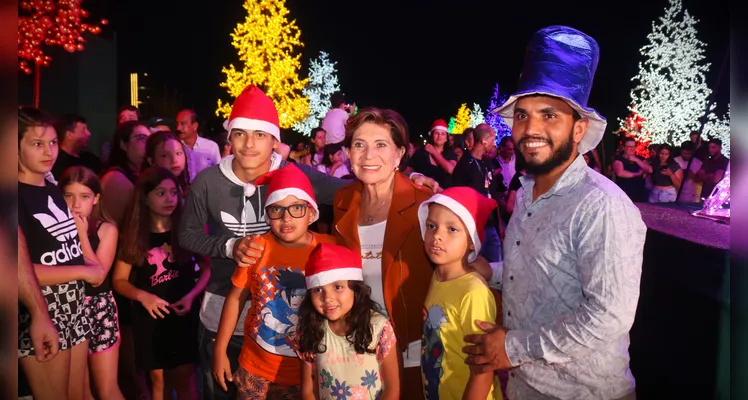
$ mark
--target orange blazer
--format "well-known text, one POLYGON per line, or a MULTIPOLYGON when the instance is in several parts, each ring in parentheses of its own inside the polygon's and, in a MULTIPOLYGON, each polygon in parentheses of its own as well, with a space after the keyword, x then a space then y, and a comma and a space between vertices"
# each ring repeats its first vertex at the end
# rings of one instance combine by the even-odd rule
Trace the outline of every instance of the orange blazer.
MULTIPOLYGON (((425 252, 417 214, 419 205, 433 194, 430 189, 418 188, 406 175, 396 172, 393 196, 387 219, 383 245, 382 264, 383 289, 385 305, 396 335, 400 352, 404 351, 408 343, 422 338, 423 309, 433 271, 430 261, 425 252)), ((362 182, 356 182, 339 189, 334 198, 334 234, 338 243, 360 253, 361 247, 358 232, 358 224, 363 186, 362 182)))

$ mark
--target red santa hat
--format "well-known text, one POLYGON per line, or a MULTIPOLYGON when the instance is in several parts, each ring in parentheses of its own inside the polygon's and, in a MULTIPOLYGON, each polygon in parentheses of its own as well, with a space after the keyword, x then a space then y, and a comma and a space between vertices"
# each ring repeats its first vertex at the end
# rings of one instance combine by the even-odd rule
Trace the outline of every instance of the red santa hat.
POLYGON ((230 138, 231 129, 256 130, 266 132, 270 134, 280 141, 280 133, 278 112, 274 103, 265 93, 254 85, 249 85, 244 90, 236 99, 233 105, 229 119, 227 129, 230 138))
POLYGON ((440 130, 448 133, 448 126, 446 122, 442 119, 438 119, 433 122, 429 132, 430 133, 436 130, 440 130))
POLYGON ((312 186, 307 176, 297 167, 292 162, 285 166, 269 172, 256 179, 254 186, 268 185, 267 194, 265 204, 270 205, 282 200, 289 196, 294 196, 299 199, 307 202, 313 207, 316 212, 311 222, 315 222, 319 216, 319 209, 315 199, 312 186))
POLYGON ((315 248, 310 255, 305 268, 305 277, 307 289, 326 285, 333 282, 339 281, 352 280, 363 281, 362 262, 361 255, 345 247, 334 244, 326 243, 320 243, 315 248))
POLYGON ((440 193, 434 195, 419 206, 418 215, 421 228, 422 236, 425 240, 426 226, 426 221, 428 217, 429 209, 429 204, 433 203, 440 204, 446 207, 458 216, 466 226, 469 235, 472 240, 475 250, 469 253, 468 258, 468 262, 474 262, 480 251, 482 242, 485 237, 485 226, 491 213, 497 206, 497 202, 482 195, 471 187, 451 187, 440 193))

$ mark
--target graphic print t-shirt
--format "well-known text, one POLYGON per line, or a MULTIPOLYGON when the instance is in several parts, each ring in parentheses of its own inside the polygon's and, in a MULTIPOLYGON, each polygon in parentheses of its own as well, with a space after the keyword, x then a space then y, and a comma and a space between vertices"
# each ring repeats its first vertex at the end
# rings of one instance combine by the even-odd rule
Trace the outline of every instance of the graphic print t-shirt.
MULTIPOLYGON (((439 399, 461 399, 471 374, 465 361, 466 355, 461 349, 466 345, 464 335, 483 333, 473 321, 478 320, 493 322, 496 317, 496 303, 493 295, 484 280, 477 273, 473 272, 445 282, 439 282, 434 273, 425 303, 423 329, 421 365, 426 400, 439 399)), ((486 399, 501 399, 500 389, 496 395, 491 388, 486 399)))
MULTIPOLYGON (((372 340, 368 348, 376 353, 358 354, 348 339, 344 336, 339 336, 331 330, 326 319, 323 324, 324 336, 320 346, 327 350, 323 353, 299 353, 300 358, 309 366, 316 364, 317 370, 318 391, 321 399, 327 399, 340 398, 339 394, 348 392, 356 399, 377 399, 384 388, 381 375, 380 366, 392 349, 396 347, 396 338, 392 327, 387 318, 373 311, 370 323, 372 334, 372 340)), ((298 335, 294 342, 294 348, 298 349, 298 335)))
MULTIPOLYGON (((85 265, 74 219, 71 214, 59 188, 46 180, 43 187, 18 183, 18 224, 26 237, 29 252, 32 263, 50 266, 85 265)), ((56 298, 55 305, 49 304, 50 315, 53 319, 62 314, 74 314, 79 312, 82 305, 78 298, 77 291, 83 287, 83 281, 77 280, 63 284, 42 286, 41 290, 48 302, 52 301, 48 294, 56 298)), ((20 308, 19 317, 29 314, 27 309, 19 303, 20 308)))
POLYGON ((309 246, 302 248, 289 248, 278 244, 270 232, 254 240, 262 241, 265 249, 262 257, 254 267, 235 269, 232 279, 233 286, 249 289, 251 305, 246 317, 244 329, 245 338, 238 362, 247 371, 281 385, 300 385, 300 367, 296 354, 290 345, 298 324, 298 309, 306 293, 304 276, 305 266, 311 252, 318 243, 336 243, 332 236, 313 233, 313 239, 309 246))
POLYGON ((194 260, 186 261, 178 265, 172 246, 172 233, 169 231, 161 233, 150 233, 149 250, 146 262, 139 266, 133 267, 133 272, 135 276, 134 284, 137 288, 153 294, 170 303, 177 302, 195 286, 195 273, 194 260))
POLYGON ((75 223, 61 192, 54 184, 46 181, 44 187, 29 185, 18 182, 18 189, 19 203, 18 222, 25 236, 32 262, 50 266, 83 265, 84 261, 75 223))

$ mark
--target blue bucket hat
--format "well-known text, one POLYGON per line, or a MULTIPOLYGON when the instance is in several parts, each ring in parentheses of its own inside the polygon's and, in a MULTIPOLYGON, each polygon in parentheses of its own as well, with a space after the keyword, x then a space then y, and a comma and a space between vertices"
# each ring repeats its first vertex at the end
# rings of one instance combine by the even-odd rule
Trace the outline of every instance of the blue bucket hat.
POLYGON ((602 139, 607 123, 605 119, 587 104, 599 58, 599 46, 594 39, 575 29, 564 26, 550 26, 535 32, 526 49, 523 69, 519 79, 518 90, 501 106, 492 111, 501 115, 511 128, 513 121, 513 114, 515 105, 518 99, 525 96, 538 94, 551 96, 563 99, 584 118, 589 120, 588 129, 578 147, 578 151, 583 154, 595 148, 602 139))

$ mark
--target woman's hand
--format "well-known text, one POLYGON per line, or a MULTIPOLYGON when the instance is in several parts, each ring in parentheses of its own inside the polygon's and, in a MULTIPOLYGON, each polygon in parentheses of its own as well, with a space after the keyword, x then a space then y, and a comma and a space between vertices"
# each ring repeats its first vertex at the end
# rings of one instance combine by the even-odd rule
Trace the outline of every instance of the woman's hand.
POLYGON ((145 293, 140 301, 143 306, 149 313, 154 319, 165 318, 165 314, 166 315, 170 314, 169 309, 169 303, 157 296, 149 293, 145 293))
POLYGON ((428 187, 432 189, 434 193, 440 193, 443 189, 439 185, 439 183, 433 179, 425 176, 425 175, 418 173, 414 173, 410 175, 410 179, 414 182, 413 183, 419 186, 424 186, 428 187))

